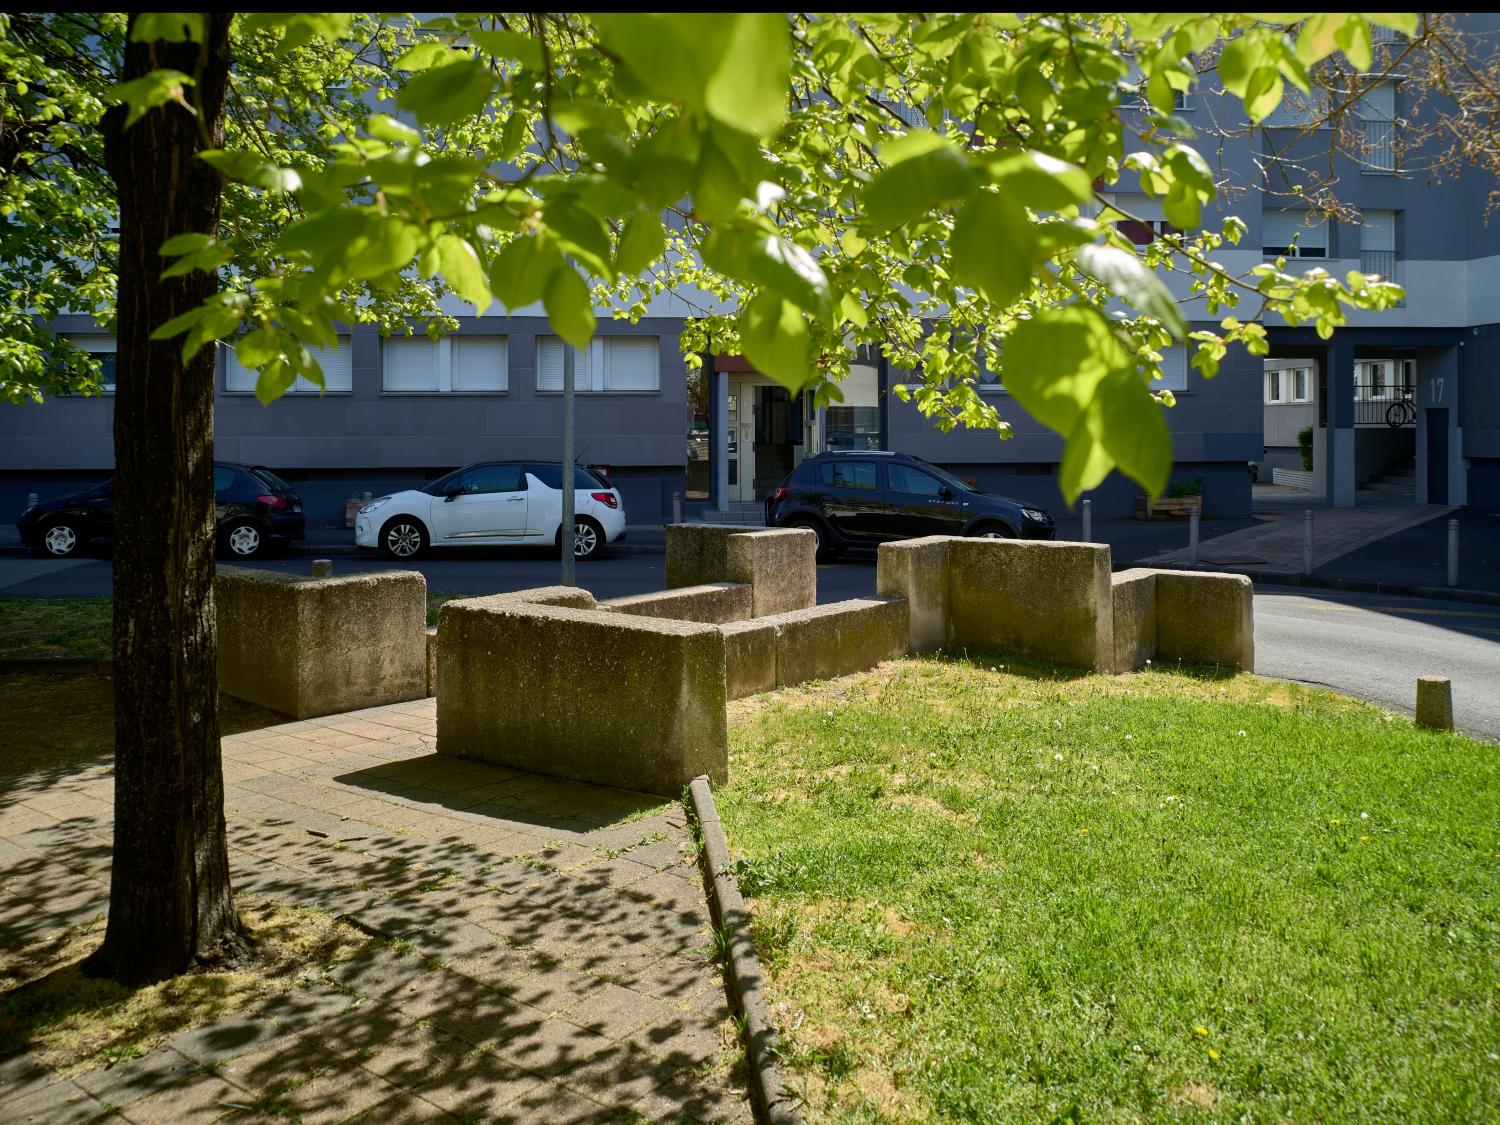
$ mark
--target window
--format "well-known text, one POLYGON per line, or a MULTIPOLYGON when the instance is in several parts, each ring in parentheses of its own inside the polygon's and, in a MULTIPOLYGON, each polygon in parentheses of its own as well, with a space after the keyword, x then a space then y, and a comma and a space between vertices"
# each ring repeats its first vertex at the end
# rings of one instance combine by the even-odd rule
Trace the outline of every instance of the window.
POLYGON ((1262 211, 1262 243, 1264 256, 1272 258, 1281 257, 1323 258, 1328 256, 1327 222, 1324 218, 1302 209, 1268 209, 1262 211))
POLYGON ((1162 379, 1153 381, 1150 385, 1152 390, 1168 389, 1175 391, 1185 391, 1188 386, 1187 373, 1188 369, 1186 347, 1182 345, 1172 345, 1163 349, 1161 363, 1162 379))
POLYGON ((1394 279, 1396 264, 1396 212, 1391 210, 1366 210, 1361 213, 1360 242, 1361 273, 1378 275, 1385 280, 1394 279))
MULTIPOLYGON (((562 466, 557 463, 529 463, 524 466, 525 471, 546 486, 555 490, 562 490, 562 466)), ((583 466, 575 465, 573 479, 575 489, 611 488, 610 484, 583 466)))
POLYGON ((214 491, 221 494, 231 488, 236 478, 236 471, 229 468, 215 467, 213 477, 214 491))
POLYGON ((1141 194, 1117 193, 1110 199, 1119 209, 1136 217, 1132 219, 1116 219, 1115 226, 1128 240, 1137 245, 1148 245, 1160 235, 1179 232, 1165 218, 1161 200, 1141 194))
POLYGON ((526 488, 522 475, 521 466, 516 464, 480 466, 466 473, 455 482, 465 494, 500 493, 522 491, 526 488))
POLYGON ((83 334, 68 334, 64 337, 76 348, 89 354, 101 364, 101 394, 112 395, 116 392, 117 348, 116 338, 112 336, 83 334))
POLYGON ((934 497, 940 496, 945 486, 935 477, 918 469, 903 465, 891 463, 887 467, 889 487, 891 491, 904 493, 910 495, 934 497))
POLYGON ((537 342, 536 390, 544 392, 562 392, 565 365, 570 361, 573 366, 575 391, 579 393, 625 393, 658 392, 660 388, 660 338, 655 336, 624 336, 596 337, 587 349, 581 351, 568 346, 557 336, 538 336, 537 342))
POLYGON ((1269 371, 1266 376, 1267 384, 1265 401, 1271 403, 1277 403, 1281 401, 1282 380, 1282 371, 1269 371))
POLYGON ((1356 108, 1362 123, 1364 171, 1377 173, 1395 171, 1397 166, 1395 146, 1396 132, 1395 109, 1395 82, 1375 82, 1361 96, 1356 108))
POLYGON ((1319 91, 1315 91, 1309 96, 1288 85, 1280 104, 1262 121, 1263 127, 1282 128, 1328 128, 1326 97, 1319 91))
POLYGON ((832 487, 867 490, 877 490, 877 466, 871 462, 845 461, 837 460, 820 465, 820 478, 823 483, 832 487))
MULTIPOLYGON (((324 394, 346 394, 352 392, 352 368, 349 338, 341 335, 338 348, 308 348, 309 352, 319 364, 323 372, 325 383, 324 394)), ((232 348, 227 347, 225 392, 233 394, 254 394, 259 372, 240 363, 232 348)), ((318 394, 320 389, 316 384, 299 376, 286 394, 318 394)))
POLYGON ((395 337, 382 341, 383 371, 383 390, 387 393, 502 393, 507 390, 508 381, 506 336, 461 334, 434 340, 424 337, 395 337))
POLYGON ((1293 401, 1301 403, 1310 401, 1309 389, 1310 383, 1310 370, 1306 368, 1298 368, 1293 370, 1293 401))

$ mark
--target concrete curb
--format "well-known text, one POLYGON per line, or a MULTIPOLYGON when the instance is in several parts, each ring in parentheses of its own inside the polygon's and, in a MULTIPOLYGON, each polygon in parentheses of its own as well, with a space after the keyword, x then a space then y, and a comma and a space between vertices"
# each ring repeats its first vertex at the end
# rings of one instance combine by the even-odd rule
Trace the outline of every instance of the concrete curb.
POLYGON ((707 776, 699 776, 690 783, 692 811, 703 841, 703 857, 709 904, 715 925, 726 937, 726 972, 731 998, 742 1019, 749 1075, 756 1119, 763 1125, 801 1125, 801 1116, 782 1081, 777 1060, 777 1035, 767 1010, 763 988, 764 975, 750 936, 750 918, 732 872, 728 849, 707 776))

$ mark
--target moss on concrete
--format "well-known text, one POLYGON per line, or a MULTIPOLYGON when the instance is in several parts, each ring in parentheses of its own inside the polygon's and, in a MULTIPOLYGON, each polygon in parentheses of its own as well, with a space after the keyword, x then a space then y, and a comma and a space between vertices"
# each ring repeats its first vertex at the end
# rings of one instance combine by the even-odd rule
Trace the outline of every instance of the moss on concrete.
POLYGON ((748 620, 721 626, 726 648, 726 690, 728 700, 774 690, 777 685, 777 629, 775 623, 765 620, 748 620))
POLYGON ((1113 626, 1114 668, 1117 672, 1127 672, 1139 667, 1156 655, 1155 570, 1137 568, 1114 573, 1111 577, 1113 626))
POLYGON ((752 588, 747 584, 723 582, 665 590, 661 592, 610 599, 598 604, 600 609, 632 615, 719 624, 745 620, 751 617, 753 612, 752 588))
POLYGON ((960 539, 952 536, 930 536, 901 542, 881 544, 878 551, 876 592, 879 596, 904 598, 908 603, 909 625, 908 650, 913 652, 930 651, 941 648, 948 643, 948 604, 949 600, 948 545, 960 539))
POLYGON ((1156 648, 1160 657, 1251 672, 1254 667, 1253 585, 1244 575, 1178 571, 1156 571, 1156 648))

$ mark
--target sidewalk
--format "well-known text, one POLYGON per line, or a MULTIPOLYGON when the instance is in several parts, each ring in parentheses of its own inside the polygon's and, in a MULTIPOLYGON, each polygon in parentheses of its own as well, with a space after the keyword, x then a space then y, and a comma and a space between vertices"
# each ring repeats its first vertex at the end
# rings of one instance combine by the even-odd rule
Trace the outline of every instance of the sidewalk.
MULTIPOLYGON (((729 1074, 739 1046, 712 950, 708 911, 686 816, 679 803, 434 755, 435 703, 430 699, 243 733, 223 739, 227 818, 235 889, 331 912, 386 938, 307 986, 178 1037, 127 1063, 63 1080, 40 1059, 0 1045, 0 1120, 82 1122, 114 1111, 129 1122, 245 1119, 233 1106, 275 1105, 275 1113, 304 1121, 751 1121, 749 1098, 729 1074)), ((107 905, 113 798, 110 770, 96 766, 0 779, 0 944, 16 945, 104 913, 107 905)))

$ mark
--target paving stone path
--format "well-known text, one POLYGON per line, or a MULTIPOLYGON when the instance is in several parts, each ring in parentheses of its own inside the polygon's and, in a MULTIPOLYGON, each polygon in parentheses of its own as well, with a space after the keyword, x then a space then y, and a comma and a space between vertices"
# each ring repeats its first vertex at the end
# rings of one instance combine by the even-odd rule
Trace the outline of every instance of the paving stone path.
MULTIPOLYGON (((0 1043, 0 1120, 10 1123, 276 1121, 328 1122, 511 1121, 750 1121, 749 1097, 729 1069, 735 1043, 686 816, 678 803, 435 756, 435 706, 431 699, 233 735, 223 742, 227 814, 235 888, 341 914, 363 929, 394 938, 256 1008, 180 1035, 139 1059, 64 1081, 38 1058, 0 1043)), ((0 779, 0 946, 11 946, 104 914, 107 904, 113 781, 107 766, 0 779)))

